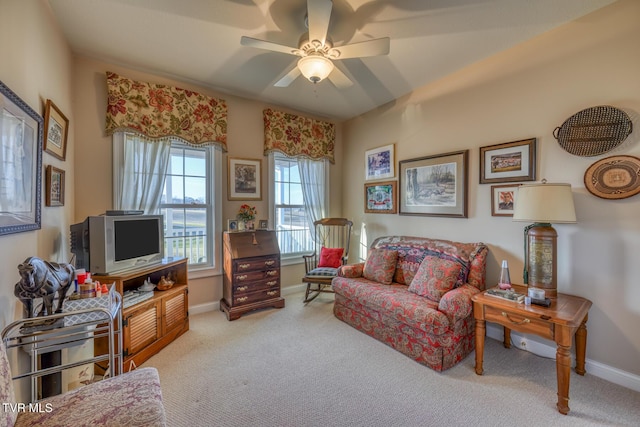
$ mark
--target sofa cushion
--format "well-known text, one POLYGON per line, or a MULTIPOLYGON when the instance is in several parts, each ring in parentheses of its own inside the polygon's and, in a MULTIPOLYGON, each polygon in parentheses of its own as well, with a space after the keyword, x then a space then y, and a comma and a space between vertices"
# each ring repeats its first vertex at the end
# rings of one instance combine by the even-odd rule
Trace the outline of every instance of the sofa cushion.
POLYGON ((439 302, 442 296, 447 292, 454 288, 458 279, 462 266, 457 262, 448 259, 427 255, 423 260, 414 277, 408 289, 409 291, 421 296, 425 297, 435 302, 439 302))
POLYGON ((320 253, 320 257, 318 267, 326 267, 337 268, 341 266, 344 249, 342 248, 330 248, 322 247, 320 253))
MULTIPOLYGON (((374 312, 379 313, 375 316, 387 316, 412 327, 429 333, 435 336, 439 336, 450 333, 451 325, 448 316, 438 310, 438 303, 409 292, 407 286, 394 283, 387 285, 364 279, 352 279, 340 277, 335 277, 331 283, 336 294, 353 301, 371 311, 370 316, 374 312)), ((377 320, 383 321, 381 317, 377 320)))
POLYGON ((466 243, 420 237, 402 236, 385 236, 377 239, 372 243, 371 248, 398 250, 397 266, 393 281, 402 284, 410 284, 422 261, 426 255, 431 255, 449 259, 460 263, 462 266, 456 287, 468 283, 481 290, 485 289, 485 265, 486 255, 488 251, 486 245, 479 243, 466 243))
POLYGON ((363 273, 363 278, 384 284, 391 284, 395 272, 398 255, 397 250, 379 249, 372 249, 368 254, 363 273))

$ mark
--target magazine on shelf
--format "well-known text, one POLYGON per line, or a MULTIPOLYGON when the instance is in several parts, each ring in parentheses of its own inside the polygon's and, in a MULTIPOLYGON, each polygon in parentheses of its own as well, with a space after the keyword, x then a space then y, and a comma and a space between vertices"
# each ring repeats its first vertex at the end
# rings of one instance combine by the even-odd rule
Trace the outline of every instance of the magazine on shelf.
POLYGON ((486 290, 487 295, 519 303, 523 302, 525 295, 514 291, 512 289, 506 290, 501 289, 497 287, 486 290))

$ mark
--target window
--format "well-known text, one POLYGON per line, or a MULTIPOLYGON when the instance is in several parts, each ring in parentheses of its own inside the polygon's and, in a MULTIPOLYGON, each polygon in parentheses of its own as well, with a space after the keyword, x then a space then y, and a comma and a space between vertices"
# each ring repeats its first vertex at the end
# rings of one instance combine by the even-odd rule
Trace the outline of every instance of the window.
POLYGON ((172 142, 170 152, 170 160, 161 200, 160 210, 165 219, 165 254, 170 257, 188 257, 190 266, 210 265, 212 260, 212 247, 213 240, 208 226, 211 222, 211 207, 208 173, 211 169, 210 147, 196 148, 181 144, 172 142))
MULTIPOLYGON (((215 237, 220 215, 220 191, 213 190, 220 186, 221 166, 221 151, 209 146, 201 147, 191 146, 172 139, 168 153, 169 157, 158 210, 164 217, 165 257, 188 257, 189 268, 215 268, 218 250, 215 237)), ((120 135, 123 140, 120 145, 150 143, 128 133, 120 135)), ((124 164, 120 159, 125 157, 117 153, 115 147, 119 145, 115 133, 114 138, 114 163, 124 164)), ((144 209, 139 206, 134 207, 124 206, 120 208, 144 209)), ((142 175, 147 172, 134 171, 134 174, 142 175)), ((136 165, 147 164, 137 159, 136 165)), ((132 168, 121 167, 123 171, 132 168)), ((121 182, 127 182, 126 176, 121 182)), ((119 205, 114 201, 114 207, 119 205)))
MULTIPOLYGON (((273 219, 282 258, 295 258, 303 254, 313 252, 314 246, 310 230, 309 209, 324 213, 326 204, 326 161, 302 161, 311 163, 318 173, 313 174, 307 185, 313 187, 321 196, 321 201, 316 203, 323 206, 305 206, 305 198, 303 194, 303 181, 301 177, 301 170, 298 160, 279 153, 273 153, 271 157, 272 185, 272 204, 273 219)), ((308 201, 314 198, 307 197, 308 201)))

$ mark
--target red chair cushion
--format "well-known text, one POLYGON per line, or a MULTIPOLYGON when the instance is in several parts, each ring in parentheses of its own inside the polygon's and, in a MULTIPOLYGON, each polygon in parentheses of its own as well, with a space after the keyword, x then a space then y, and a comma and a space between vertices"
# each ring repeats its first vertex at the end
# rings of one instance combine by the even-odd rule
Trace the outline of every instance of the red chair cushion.
POLYGON ((318 265, 318 267, 328 267, 337 268, 341 266, 342 256, 344 252, 344 248, 331 248, 321 247, 320 258, 318 265))

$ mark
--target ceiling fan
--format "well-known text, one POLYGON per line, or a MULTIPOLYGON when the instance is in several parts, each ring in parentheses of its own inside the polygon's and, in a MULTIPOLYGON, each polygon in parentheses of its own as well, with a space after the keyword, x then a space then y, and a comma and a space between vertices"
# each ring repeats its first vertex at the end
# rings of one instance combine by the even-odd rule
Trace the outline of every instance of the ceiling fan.
POLYGON ((356 58, 383 55, 389 54, 390 44, 389 37, 374 39, 335 47, 327 34, 333 5, 331 0, 307 0, 307 11, 306 22, 309 32, 302 35, 297 48, 245 36, 241 37, 241 45, 294 55, 300 57, 295 67, 273 85, 277 87, 287 87, 301 74, 311 82, 317 83, 327 78, 338 88, 346 88, 354 84, 340 69, 334 66, 333 61, 339 59, 356 58))

